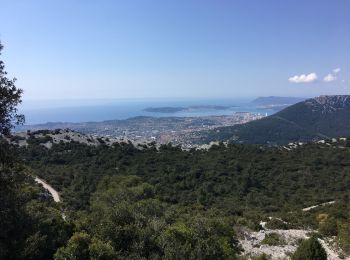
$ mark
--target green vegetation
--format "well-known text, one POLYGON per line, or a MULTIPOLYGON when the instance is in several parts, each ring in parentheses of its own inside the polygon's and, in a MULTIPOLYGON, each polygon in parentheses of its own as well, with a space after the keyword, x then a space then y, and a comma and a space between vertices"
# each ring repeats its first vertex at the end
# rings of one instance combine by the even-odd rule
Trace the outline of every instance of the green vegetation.
POLYGON ((279 234, 275 233, 269 233, 271 234, 266 234, 264 239, 261 241, 261 245, 262 244, 273 246, 278 246, 285 245, 286 243, 286 242, 279 234))
POLYGON ((130 176, 114 176, 112 177, 104 177, 101 181, 91 199, 90 209, 77 219, 76 225, 78 233, 74 234, 65 247, 60 248, 55 255, 55 259, 64 259, 68 256, 73 256, 77 259, 161 259, 233 259, 237 251, 235 244, 232 222, 228 219, 217 217, 213 214, 199 209, 196 213, 185 208, 181 209, 163 202, 156 198, 153 185, 142 182, 141 178, 130 176), (100 258, 93 258, 97 255, 105 255, 100 258))
MULTIPOLYGON (((28 171, 20 160, 16 148, 2 139, 2 135, 8 135, 12 127, 17 124, 23 121, 23 116, 17 114, 17 110, 16 105, 22 101, 20 99, 22 91, 14 86, 15 80, 7 79, 4 69, 4 64, 0 60, 0 259, 50 259, 59 247, 63 246, 72 234, 72 225, 62 219, 61 210, 59 205, 53 203, 45 190, 34 184, 33 178, 27 174, 28 171)), ((11 138, 14 142, 18 142, 21 138, 11 138)), ((0 43, 0 51, 3 49, 0 43)))
POLYGON ((349 221, 345 221, 340 224, 339 225, 337 232, 337 238, 338 242, 345 253, 350 254, 350 225, 349 221))
POLYGON ((309 239, 302 242, 295 252, 292 257, 292 260, 316 260, 314 259, 321 260, 327 260, 327 255, 325 251, 321 245, 315 237, 313 237, 309 239))
MULTIPOLYGON (((74 210, 85 209, 89 206, 90 196, 103 176, 138 176, 145 182, 153 185, 158 198, 165 202, 187 206, 197 204, 206 208, 216 207, 223 210, 230 214, 239 215, 249 214, 249 210, 272 214, 276 212, 288 212, 298 210, 304 207, 336 199, 341 199, 349 194, 347 184, 350 180, 349 172, 350 168, 350 161, 346 155, 350 149, 336 149, 315 144, 310 144, 298 149, 290 151, 285 151, 275 148, 246 145, 213 146, 209 151, 192 150, 183 152, 180 148, 169 146, 162 146, 158 151, 155 147, 139 150, 128 143, 116 144, 112 146, 101 145, 97 147, 71 142, 63 144, 54 145, 50 150, 40 145, 31 145, 20 149, 21 156, 30 168, 61 192, 67 207, 74 210)), ((316 219, 313 225, 317 225, 316 219)))
MULTIPOLYGON (((71 225, 63 220, 61 214, 60 208, 48 199, 47 193, 34 184, 33 179, 25 174, 20 166, 7 166, 3 165, 0 170, 0 250, 0 259, 50 259, 57 248, 64 245, 67 240, 71 235, 71 225)), ((0 149, 6 149, 2 144, 0 149)))
MULTIPOLYGON (((153 145, 139 150, 129 143, 117 143, 112 146, 102 144, 96 147, 74 142, 55 144, 49 150, 36 142, 19 150, 21 157, 30 171, 40 176, 61 192, 67 217, 74 226, 76 234, 87 238, 86 253, 92 255, 89 248, 98 241, 110 245, 113 250, 103 249, 120 258, 156 258, 222 259, 233 258, 239 251, 233 230, 234 225, 244 225, 258 231, 260 221, 270 216, 275 216, 267 222, 267 227, 274 229, 307 228, 319 229, 322 236, 336 235, 338 244, 347 252, 349 247, 348 232, 350 205, 348 201, 349 194, 350 172, 349 146, 344 142, 343 149, 317 144, 308 144, 295 150, 287 151, 271 147, 252 145, 239 145, 235 144, 214 146, 207 151, 195 150, 185 151, 170 145, 163 145, 158 149, 153 145), (332 200, 337 200, 335 204, 319 207, 303 213, 302 208, 332 200)), ((77 239, 73 239, 56 253, 57 259, 76 247, 77 239)), ((266 244, 284 244, 272 235, 267 237, 266 244)))
POLYGON ((293 228, 293 225, 292 225, 281 220, 276 218, 273 218, 266 223, 266 228, 271 229, 280 229, 285 230, 293 228))
POLYGON ((256 260, 268 260, 269 259, 264 253, 263 255, 254 257, 251 259, 256 260))
MULTIPOLYGON (((343 142, 341 149, 331 146, 312 144, 290 151, 265 146, 251 145, 216 145, 207 151, 197 150, 184 151, 171 145, 164 145, 157 149, 154 143, 138 149, 130 143, 117 143, 109 147, 102 141, 99 146, 90 146, 71 141, 66 143, 53 144, 51 150, 41 145, 51 140, 47 131, 41 131, 42 136, 38 138, 31 134, 28 146, 19 148, 1 138, 9 133, 14 124, 20 123, 23 118, 17 114, 16 105, 20 102, 21 90, 16 89, 14 82, 5 78, 4 63, 0 62, 1 90, 0 110, 0 259, 188 259, 237 259, 240 250, 234 230, 235 226, 245 225, 255 230, 261 229, 259 222, 270 216, 281 218, 287 222, 272 219, 268 224, 272 227, 289 229, 289 222, 298 227, 310 227, 319 230, 320 236, 336 236, 336 241, 346 253, 350 254, 350 205, 349 201, 350 165, 350 143, 343 142), (40 176, 61 192, 63 203, 54 203, 47 191, 34 183, 33 176, 40 176), (336 199, 334 204, 320 207, 304 212, 300 208, 336 199)), ((300 244, 292 259, 326 259, 324 251, 315 237, 300 244)), ((275 234, 269 234, 262 243, 270 245, 283 244, 282 238, 275 234)), ((11 137, 15 143, 21 139, 11 137)))
POLYGON ((46 143, 50 141, 52 141, 52 137, 48 136, 44 136, 39 138, 40 137, 35 138, 34 136, 30 136, 30 138, 28 138, 27 142, 30 144, 42 144, 46 143))
MULTIPOLYGON (((5 70, 5 66, 4 62, 0 59, 0 135, 3 134, 8 135, 13 126, 24 122, 24 116, 17 113, 17 105, 21 103, 21 96, 23 91, 15 86, 16 79, 9 79, 5 70)), ((3 47, 0 41, 0 56, 2 51, 3 47)))

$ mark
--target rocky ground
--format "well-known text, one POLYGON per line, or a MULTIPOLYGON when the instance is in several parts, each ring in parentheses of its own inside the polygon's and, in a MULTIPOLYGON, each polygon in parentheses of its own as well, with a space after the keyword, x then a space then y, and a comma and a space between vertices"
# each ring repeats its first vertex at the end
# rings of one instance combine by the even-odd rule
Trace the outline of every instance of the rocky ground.
MULTIPOLYGON (((72 141, 88 145, 97 146, 103 144, 111 146, 115 143, 131 143, 137 148, 141 150, 145 147, 149 147, 152 143, 132 140, 121 138, 102 137, 93 135, 85 134, 80 133, 69 129, 59 129, 55 130, 41 130, 30 132, 31 131, 17 133, 13 136, 7 138, 8 141, 21 147, 24 146, 28 146, 32 142, 36 142, 50 150, 53 144, 57 144, 62 142, 67 143, 72 141)), ((211 146, 220 144, 219 142, 212 142, 208 144, 198 145, 193 145, 191 148, 204 150, 208 150, 211 146)), ((159 148, 160 144, 155 142, 155 147, 159 148)), ((189 148, 182 147, 183 150, 189 150, 189 148)))
MULTIPOLYGON (((270 229, 266 228, 266 222, 261 222, 260 224, 263 229, 257 232, 251 231, 247 229, 243 229, 243 232, 241 234, 240 244, 243 250, 242 256, 248 259, 252 259, 254 256, 267 255, 270 259, 274 260, 287 259, 291 259, 291 256, 295 251, 302 240, 310 238, 311 234, 316 231, 309 229, 290 229, 286 230, 278 229, 270 229), (266 239, 264 238, 271 236, 272 233, 274 236, 279 238, 279 242, 273 245, 265 243, 266 239)), ((350 259, 350 257, 342 257, 339 249, 335 245, 332 238, 325 240, 320 238, 319 241, 324 248, 327 253, 328 260, 350 259)), ((309 208, 320 206, 323 205, 316 205, 309 208)))

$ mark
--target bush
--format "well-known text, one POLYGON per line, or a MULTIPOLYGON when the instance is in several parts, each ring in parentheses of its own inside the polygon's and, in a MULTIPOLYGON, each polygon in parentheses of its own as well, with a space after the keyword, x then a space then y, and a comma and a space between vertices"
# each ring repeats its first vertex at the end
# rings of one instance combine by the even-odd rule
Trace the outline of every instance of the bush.
POLYGON ((78 260, 93 259, 110 260, 117 259, 117 255, 113 248, 109 242, 103 242, 95 238, 91 238, 91 236, 85 233, 75 233, 70 239, 65 247, 59 248, 54 256, 54 260, 59 260, 74 259, 78 260))
POLYGON ((313 237, 311 238, 303 241, 292 256, 292 260, 327 260, 327 255, 324 249, 317 239, 317 238, 313 237))
POLYGON ((274 218, 272 219, 268 222, 267 221, 266 227, 270 229, 281 229, 286 230, 290 228, 290 225, 279 219, 274 218))
POLYGON ((50 136, 38 137, 30 136, 27 140, 28 144, 32 144, 30 145, 45 143, 53 141, 52 137, 50 136))
POLYGON ((329 219, 323 223, 320 224, 319 228, 319 232, 324 236, 336 236, 337 234, 337 224, 335 220, 336 219, 330 218, 332 219, 329 219))
POLYGON ((337 240, 340 246, 344 251, 345 252, 349 254, 350 252, 350 224, 346 223, 345 223, 341 225, 340 226, 338 229, 338 233, 337 240))
POLYGON ((269 233, 271 234, 266 234, 264 239, 262 240, 261 244, 265 244, 271 246, 285 245, 285 241, 284 240, 279 234, 275 233, 269 233))
POLYGON ((14 142, 17 143, 22 140, 25 140, 25 138, 21 136, 15 135, 13 136, 11 136, 10 140, 12 141, 10 142, 14 142))
POLYGON ((253 257, 252 260, 268 260, 269 259, 266 254, 264 254, 262 255, 253 257))

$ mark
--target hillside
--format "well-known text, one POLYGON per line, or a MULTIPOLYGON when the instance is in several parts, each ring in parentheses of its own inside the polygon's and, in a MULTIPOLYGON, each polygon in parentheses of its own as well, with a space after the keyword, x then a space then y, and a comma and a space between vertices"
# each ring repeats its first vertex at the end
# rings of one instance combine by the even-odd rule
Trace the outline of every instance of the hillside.
POLYGON ((336 95, 334 96, 322 96, 300 102, 288 107, 277 113, 262 119, 250 122, 245 124, 219 128, 211 131, 202 132, 199 139, 201 142, 218 141, 231 141, 243 143, 285 143, 297 141, 302 141, 317 140, 326 138, 346 136, 350 135, 350 96, 346 95, 336 95))
POLYGON ((22 159, 28 172, 43 179, 59 192, 62 199, 61 205, 67 222, 74 226, 75 232, 56 253, 56 259, 69 259, 66 255, 81 253, 73 250, 78 242, 92 248, 105 244, 110 247, 98 249, 113 256, 106 259, 175 259, 181 253, 178 259, 234 259, 238 255, 280 254, 283 259, 289 259, 286 254, 295 250, 300 239, 306 239, 313 229, 329 245, 335 243, 343 249, 336 252, 350 254, 348 202, 349 188, 349 141, 345 139, 280 147, 230 144, 213 146, 208 150, 194 149, 187 151, 168 145, 156 146, 151 144, 140 149, 128 143, 89 145, 82 135, 78 141, 57 142, 47 147, 44 137, 49 135, 53 140, 61 138, 62 133, 45 133, 31 135, 32 141, 18 148, 18 157, 22 159), (196 257, 202 252, 206 253, 204 257, 196 257))

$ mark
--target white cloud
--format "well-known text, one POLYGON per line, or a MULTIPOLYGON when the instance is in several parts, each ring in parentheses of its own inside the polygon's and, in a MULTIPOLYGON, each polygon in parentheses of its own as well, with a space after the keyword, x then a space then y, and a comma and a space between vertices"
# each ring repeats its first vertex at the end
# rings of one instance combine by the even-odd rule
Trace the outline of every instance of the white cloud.
POLYGON ((333 68, 333 73, 336 74, 340 72, 341 70, 341 68, 335 68, 334 70, 333 68))
POLYGON ((330 73, 323 78, 324 82, 332 82, 337 80, 337 75, 341 70, 341 68, 336 68, 332 70, 332 73, 330 73))
POLYGON ((329 74, 325 76, 324 79, 325 82, 331 82, 336 80, 337 79, 335 75, 331 74, 329 74))
POLYGON ((308 83, 315 82, 317 79, 318 78, 316 73, 311 73, 309 74, 296 75, 294 76, 289 78, 288 80, 293 83, 308 83))

